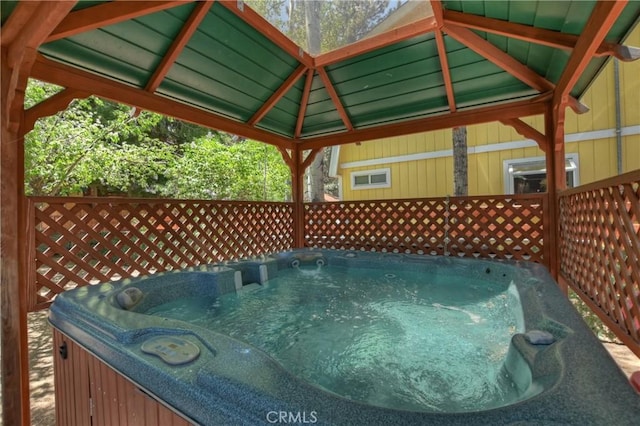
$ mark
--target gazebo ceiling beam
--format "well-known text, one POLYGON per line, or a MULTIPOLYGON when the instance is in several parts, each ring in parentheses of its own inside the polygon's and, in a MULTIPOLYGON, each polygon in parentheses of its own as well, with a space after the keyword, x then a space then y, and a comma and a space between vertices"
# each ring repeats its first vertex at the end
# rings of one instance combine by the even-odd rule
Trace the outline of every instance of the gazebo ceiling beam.
MULTIPOLYGON (((570 50, 574 49, 580 36, 525 25, 492 18, 485 17, 448 10, 444 10, 444 23, 482 31, 545 46, 566 50, 570 50)), ((605 42, 601 42, 596 50, 594 56, 614 56, 620 60, 627 61, 637 59, 639 49, 605 42)))
POLYGON ((225 118, 217 116, 204 110, 187 105, 102 77, 47 59, 39 54, 32 69, 32 76, 40 80, 84 91, 89 90, 97 96, 173 117, 196 124, 253 139, 259 140, 273 145, 291 148, 294 142, 290 139, 225 118))
POLYGON ((548 138, 542 133, 525 122, 518 118, 513 118, 509 119, 504 119, 499 121, 505 125, 510 126, 516 130, 519 134, 527 138, 534 140, 542 151, 546 152, 548 148, 548 138))
POLYGON ((563 104, 576 83, 584 71, 606 36, 628 2, 627 0, 611 1, 604 1, 600 0, 595 6, 572 52, 556 87, 553 102, 554 106, 563 104))
POLYGON ((295 138, 299 138, 301 134, 305 116, 310 93, 315 71, 312 69, 308 69, 306 77, 305 84, 299 107, 298 114, 294 136, 295 138))
POLYGON ((441 30, 444 22, 443 17, 443 8, 440 0, 431 0, 431 6, 438 28, 434 31, 435 33, 436 42, 442 73, 449 108, 451 112, 456 112, 456 107, 455 98, 453 88, 446 50, 446 48, 443 35, 441 30))
MULTIPOLYGON (((446 25, 444 29, 449 35, 481 56, 485 58, 534 89, 542 93, 554 89, 554 84, 544 78, 531 69, 478 35, 472 31, 466 28, 454 25, 446 25)), ((568 97, 565 102, 570 106, 578 113, 584 112, 589 108, 580 106, 580 102, 574 99, 568 97)))
POLYGON ((297 82, 307 69, 304 64, 300 64, 293 72, 269 98, 247 123, 248 125, 253 126, 259 122, 279 101, 297 82))
POLYGON ((189 0, 182 1, 115 1, 90 7, 69 13, 46 39, 45 43, 76 35, 85 32, 139 17, 167 9, 186 4, 189 0))
POLYGON ((570 96, 570 92, 588 65, 590 60, 627 4, 628 0, 622 0, 613 2, 600 0, 595 6, 588 20, 557 84, 552 102, 553 118, 553 144, 556 151, 562 150, 564 145, 564 133, 565 111, 564 105, 570 96))
POLYGON ((221 1, 217 3, 223 6, 233 13, 263 35, 272 42, 309 68, 313 68, 313 58, 300 47, 288 38, 280 31, 259 14, 249 7, 248 7, 241 1, 221 1))
POLYGON ((446 114, 372 128, 357 129, 343 134, 334 134, 317 137, 299 142, 301 149, 310 149, 378 139, 437 130, 501 120, 502 119, 517 118, 545 113, 544 112, 549 102, 545 97, 540 100, 525 100, 480 108, 464 110, 446 114))
POLYGON ((33 129, 36 121, 42 117, 53 115, 67 108, 70 102, 74 100, 89 97, 90 93, 85 91, 81 91, 76 89, 65 89, 57 93, 42 101, 30 108, 25 110, 23 119, 22 130, 25 134, 33 129))
POLYGON ((342 103, 340 98, 335 89, 324 67, 317 68, 317 70, 323 82, 325 87, 337 110, 348 132, 353 130, 353 126, 349 117, 342 103))
POLYGON ((366 38, 348 45, 317 56, 314 61, 316 67, 323 67, 338 63, 356 56, 364 54, 377 49, 425 34, 434 31, 437 27, 437 23, 435 17, 427 17, 378 35, 366 38))
POLYGON ((198 3, 178 34, 159 65, 156 69, 144 89, 150 92, 155 92, 193 35, 213 4, 213 1, 205 1, 198 3))

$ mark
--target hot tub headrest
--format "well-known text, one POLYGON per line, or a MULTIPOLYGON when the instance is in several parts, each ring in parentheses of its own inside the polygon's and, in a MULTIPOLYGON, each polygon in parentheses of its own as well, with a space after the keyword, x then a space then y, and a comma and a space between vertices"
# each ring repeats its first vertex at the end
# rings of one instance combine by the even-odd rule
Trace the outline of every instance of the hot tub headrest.
POLYGON ((121 308, 127 310, 131 309, 141 301, 144 295, 140 289, 136 287, 130 287, 123 290, 116 295, 116 299, 121 308))

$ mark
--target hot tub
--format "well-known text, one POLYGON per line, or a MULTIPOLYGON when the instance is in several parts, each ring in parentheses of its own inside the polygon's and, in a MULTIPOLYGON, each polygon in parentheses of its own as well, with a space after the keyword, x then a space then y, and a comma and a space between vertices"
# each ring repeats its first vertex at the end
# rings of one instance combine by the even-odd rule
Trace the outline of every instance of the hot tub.
POLYGON ((50 322, 59 331, 166 406, 193 422, 206 425, 291 423, 392 425, 424 424, 509 424, 519 422, 535 424, 634 424, 640 414, 640 399, 602 345, 598 342, 542 266, 531 263, 324 250, 303 250, 76 289, 60 294, 50 309, 50 322))

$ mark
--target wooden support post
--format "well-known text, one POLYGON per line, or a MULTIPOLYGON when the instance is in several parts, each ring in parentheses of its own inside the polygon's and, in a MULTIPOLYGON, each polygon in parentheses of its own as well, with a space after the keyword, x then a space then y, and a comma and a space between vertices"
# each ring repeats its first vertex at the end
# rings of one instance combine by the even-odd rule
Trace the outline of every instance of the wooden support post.
MULTIPOLYGON (((560 249, 559 251, 560 238, 558 192, 566 187, 566 179, 564 153, 564 125, 563 120, 558 120, 557 113, 558 109, 550 105, 545 115, 545 133, 548 139, 548 145, 549 149, 545 150, 547 177, 548 207, 547 211, 549 216, 548 224, 549 228, 549 241, 544 243, 548 244, 549 262, 549 270, 554 279, 559 283, 560 259, 560 249)), ((567 285, 560 285, 563 291, 566 295, 568 291, 567 285)))
POLYGON ((26 280, 26 254, 24 238, 26 234, 24 214, 24 155, 23 151, 24 119, 24 99, 27 81, 37 54, 38 47, 75 5, 75 1, 61 2, 30 2, 20 1, 2 27, 0 68, 1 66, 0 111, 0 293, 2 359, 1 363, 3 407, 2 414, 3 425, 30 425, 30 418, 26 280))
MULTIPOLYGON (((18 152, 22 147, 19 120, 19 113, 7 114, 2 117, 0 145, 0 246, 1 250, 0 271, 0 309, 2 313, 1 325, 2 353, 2 367, 3 425, 30 425, 28 348, 27 333, 27 312, 24 273, 20 265, 25 263, 21 260, 20 237, 25 235, 20 230, 22 207, 22 184, 23 156, 18 152)), ((2 75, 2 109, 4 113, 13 99, 21 97, 7 80, 12 76, 13 70, 9 68, 8 50, 3 46, 1 59, 2 75)))
POLYGON ((297 145, 292 152, 293 161, 291 171, 292 169, 292 193, 294 204, 294 243, 296 248, 304 248, 305 244, 304 231, 305 227, 304 220, 304 175, 305 169, 303 165, 303 150, 297 145))

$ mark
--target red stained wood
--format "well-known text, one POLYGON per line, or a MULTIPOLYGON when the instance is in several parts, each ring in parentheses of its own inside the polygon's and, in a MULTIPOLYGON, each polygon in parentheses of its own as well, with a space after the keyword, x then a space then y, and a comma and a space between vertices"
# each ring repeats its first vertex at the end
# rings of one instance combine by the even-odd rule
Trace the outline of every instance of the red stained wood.
POLYGON ((305 203, 305 246, 310 247, 351 250, 381 251, 432 255, 449 254, 455 256, 527 260, 549 265, 550 261, 543 212, 549 200, 546 194, 515 195, 474 197, 459 197, 397 200, 355 201, 332 203, 305 203))
POLYGON ((259 122, 277 103, 291 88, 305 72, 308 68, 301 64, 273 94, 254 115, 249 121, 248 124, 252 126, 259 122))
POLYGON ((371 129, 357 129, 345 134, 334 135, 318 137, 302 141, 298 144, 304 149, 309 149, 321 147, 339 145, 354 142, 363 142, 371 140, 403 135, 443 129, 458 126, 477 124, 511 118, 516 118, 544 113, 547 103, 546 97, 538 100, 521 101, 508 104, 492 106, 470 110, 458 110, 454 113, 383 126, 371 129))
POLYGON ((200 109, 179 103, 157 95, 119 83, 38 56, 32 70, 32 77, 69 88, 76 88, 82 90, 87 87, 91 87, 93 93, 100 97, 173 117, 192 123, 261 141, 277 146, 291 148, 293 142, 289 139, 231 120, 216 116, 200 109))
POLYGON ((341 100, 336 91, 325 69, 321 67, 317 70, 331 99, 339 114, 348 132, 349 131, 353 130, 353 127, 347 113, 342 104, 341 100))
POLYGON ((437 28, 437 23, 434 17, 427 17, 376 36, 369 37, 321 55, 315 58, 314 63, 316 67, 320 68, 337 63, 345 60, 380 48, 389 45, 433 31, 437 28))
POLYGON ((54 357, 56 408, 56 421, 58 425, 73 426, 151 426, 166 425, 187 426, 192 424, 142 391, 134 384, 60 332, 54 329, 54 357), (59 349, 64 343, 67 348, 68 357, 64 360, 59 353, 59 349))
POLYGON ((197 4, 190 16, 179 33, 174 40, 172 44, 153 74, 145 88, 148 92, 154 92, 160 85, 162 81, 182 51, 193 35, 213 4, 213 1, 202 1, 197 4))
POLYGON ((30 248, 32 259, 28 273, 33 279, 29 281, 30 310, 45 308, 54 296, 70 286, 93 283, 210 263, 290 249, 293 245, 293 207, 291 203, 255 203, 251 202, 142 200, 105 198, 31 198, 29 215, 33 215, 30 248))
POLYGON ((153 13, 185 4, 185 1, 120 1, 108 3, 77 11, 70 13, 55 29, 47 38, 45 42, 49 42, 72 36, 80 33, 93 30, 105 26, 114 24, 138 17, 153 13))
MULTIPOLYGON (((474 29, 528 42, 566 50, 571 50, 575 47, 578 40, 578 36, 529 26, 512 22, 449 10, 444 10, 444 23, 462 26, 470 29, 474 29)), ((624 61, 627 57, 621 54, 619 45, 602 42, 595 52, 595 56, 604 56, 613 55, 624 61)))
POLYGON ((314 75, 314 70, 310 68, 307 72, 304 89, 301 99, 297 119, 295 132, 294 137, 299 138, 300 137, 306 113, 307 106, 314 75))

